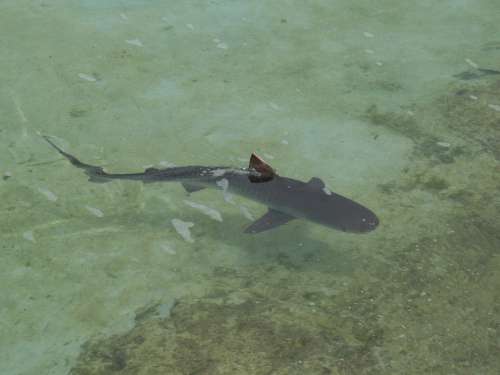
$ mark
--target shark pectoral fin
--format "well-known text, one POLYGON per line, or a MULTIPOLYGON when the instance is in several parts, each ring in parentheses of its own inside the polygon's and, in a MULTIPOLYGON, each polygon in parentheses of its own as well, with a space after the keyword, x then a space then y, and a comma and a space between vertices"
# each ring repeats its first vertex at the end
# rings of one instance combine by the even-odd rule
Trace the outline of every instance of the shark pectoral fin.
POLYGON ((192 193, 203 189, 206 187, 191 184, 184 182, 182 182, 182 185, 187 192, 190 193, 192 193))
POLYGON ((246 228, 244 232, 253 234, 258 233, 275 228, 286 223, 295 218, 295 217, 279 211, 269 208, 268 212, 254 222, 246 228))

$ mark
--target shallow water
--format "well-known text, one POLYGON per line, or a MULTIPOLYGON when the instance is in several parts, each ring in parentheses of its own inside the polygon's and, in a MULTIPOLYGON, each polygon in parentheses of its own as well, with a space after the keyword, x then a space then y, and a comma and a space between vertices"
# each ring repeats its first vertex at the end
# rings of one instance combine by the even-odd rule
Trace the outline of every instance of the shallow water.
POLYGON ((416 5, 398 1, 316 1, 230 2, 5 0, 0 3, 0 213, 0 374, 498 374, 500 370, 500 199, 500 74, 481 74, 477 68, 500 70, 499 3, 495 0, 418 1, 416 5), (214 189, 187 195, 180 184, 145 184, 122 181, 96 185, 51 149, 38 134, 50 134, 58 145, 85 161, 115 171, 139 171, 150 165, 232 165, 244 168, 254 150, 282 174, 305 181, 320 176, 330 190, 356 200, 375 211, 382 222, 375 231, 365 235, 348 234, 299 220, 257 235, 242 234, 243 229, 267 210, 260 204, 236 196, 230 199, 214 189))

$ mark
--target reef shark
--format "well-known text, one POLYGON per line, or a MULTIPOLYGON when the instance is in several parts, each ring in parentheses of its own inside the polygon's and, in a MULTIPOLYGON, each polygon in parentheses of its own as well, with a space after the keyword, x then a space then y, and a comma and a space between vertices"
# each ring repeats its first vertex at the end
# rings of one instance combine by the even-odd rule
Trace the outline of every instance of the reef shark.
POLYGON ((224 191, 245 197, 268 206, 268 211, 261 217, 249 225, 243 232, 248 233, 258 233, 272 229, 298 218, 303 219, 345 232, 362 233, 374 230, 379 222, 378 218, 371 210, 352 200, 330 191, 319 177, 313 177, 307 182, 281 176, 267 163, 255 154, 251 155, 248 168, 201 166, 196 165, 179 167, 157 168, 148 168, 138 173, 107 173, 102 167, 86 164, 64 151, 50 140, 47 136, 43 136, 45 140, 76 167, 82 169, 89 177, 89 181, 102 183, 118 179, 141 181, 145 183, 158 182, 180 182, 188 193, 194 192, 206 188, 218 188, 224 191))

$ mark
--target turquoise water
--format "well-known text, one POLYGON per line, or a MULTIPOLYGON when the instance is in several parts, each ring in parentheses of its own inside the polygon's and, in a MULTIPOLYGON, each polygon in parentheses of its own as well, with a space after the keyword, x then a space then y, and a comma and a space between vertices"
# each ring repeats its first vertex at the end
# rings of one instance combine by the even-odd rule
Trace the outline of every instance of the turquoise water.
POLYGON ((500 370, 500 164, 500 4, 497 0, 399 1, 189 1, 5 0, 0 3, 0 244, 0 374, 498 374, 500 370), (368 206, 380 217, 380 227, 368 234, 348 234, 298 219, 259 235, 243 234, 243 229, 267 210, 262 204, 236 196, 230 202, 216 189, 187 194, 180 184, 144 184, 124 181, 96 185, 53 150, 39 135, 53 135, 54 142, 84 161, 117 172, 142 171, 146 166, 191 165, 232 165, 246 168, 251 152, 259 154, 282 175, 305 181, 315 176, 324 180, 329 189, 368 206), (173 221, 188 227, 187 234, 175 228, 173 221))

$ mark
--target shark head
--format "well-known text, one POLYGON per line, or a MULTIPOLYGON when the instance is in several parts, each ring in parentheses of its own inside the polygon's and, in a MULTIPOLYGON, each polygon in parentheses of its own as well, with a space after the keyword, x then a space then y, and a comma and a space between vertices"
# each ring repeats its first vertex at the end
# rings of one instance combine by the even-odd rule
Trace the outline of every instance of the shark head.
POLYGON ((310 220, 328 227, 351 233, 364 233, 369 232, 377 228, 379 220, 375 213, 360 204, 338 194, 332 192, 327 189, 321 179, 314 177, 307 184, 307 189, 309 192, 308 207, 306 217, 310 220))
POLYGON ((378 227, 379 221, 378 217, 370 210, 364 207, 361 209, 352 210, 356 213, 353 215, 348 215, 344 217, 339 227, 342 231, 354 233, 364 233, 372 231, 378 227))

